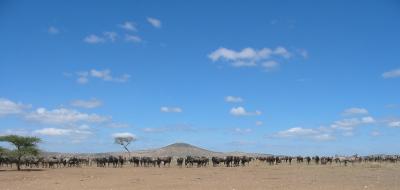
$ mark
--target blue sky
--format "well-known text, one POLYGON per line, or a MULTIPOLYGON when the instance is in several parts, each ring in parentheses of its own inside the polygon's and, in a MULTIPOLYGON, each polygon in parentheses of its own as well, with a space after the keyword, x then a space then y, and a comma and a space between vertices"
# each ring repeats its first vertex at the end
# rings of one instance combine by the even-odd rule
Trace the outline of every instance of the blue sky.
POLYGON ((282 154, 344 154, 399 153, 400 147, 397 142, 400 136, 400 23, 400 2, 388 1, 341 1, 329 2, 303 1, 219 1, 85 1, 0 1, 0 134, 14 134, 40 136, 44 140, 40 147, 46 151, 89 152, 118 151, 122 148, 113 143, 113 136, 133 135, 138 139, 130 148, 134 150, 160 147, 176 142, 185 142, 218 151, 240 151, 282 154))

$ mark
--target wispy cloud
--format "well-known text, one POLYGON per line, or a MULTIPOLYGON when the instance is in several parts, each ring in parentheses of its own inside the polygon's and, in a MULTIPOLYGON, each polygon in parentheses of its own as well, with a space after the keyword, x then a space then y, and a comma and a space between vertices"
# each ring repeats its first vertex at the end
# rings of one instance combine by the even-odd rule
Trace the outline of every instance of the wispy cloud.
POLYGON ((162 25, 160 20, 155 18, 149 17, 148 16, 147 20, 153 27, 157 28, 161 28, 162 25))
POLYGON ((48 33, 53 35, 58 34, 59 34, 60 30, 57 28, 53 26, 50 26, 47 31, 48 31, 48 33))
POLYGON ((256 121, 255 124, 257 126, 262 126, 264 123, 261 121, 256 121))
POLYGON ((370 116, 365 116, 367 117, 357 118, 348 118, 336 121, 332 124, 331 123, 331 128, 335 129, 348 130, 352 130, 356 127, 362 125, 375 123, 376 122, 374 118, 370 116))
POLYGON ((286 138, 294 138, 309 139, 321 141, 325 141, 334 140, 335 138, 333 135, 323 130, 318 129, 306 128, 298 127, 294 127, 283 131, 278 132, 275 136, 275 137, 286 138))
POLYGON ((95 44, 104 43, 106 40, 104 38, 94 34, 92 34, 84 38, 84 42, 91 44, 95 44))
POLYGON ((169 113, 179 113, 183 112, 183 109, 179 107, 170 107, 164 106, 160 108, 161 113, 162 112, 169 113))
POLYGON ((124 22, 125 23, 119 25, 119 27, 121 27, 123 29, 130 31, 137 31, 136 25, 135 23, 130 21, 128 21, 124 22))
POLYGON ((400 128, 400 120, 394 120, 396 121, 392 121, 388 122, 388 126, 391 127, 396 128, 400 128))
POLYGON ((226 96, 225 99, 226 102, 232 103, 236 103, 243 102, 243 98, 235 96, 226 96))
POLYGON ((261 64, 261 65, 266 71, 270 71, 275 70, 279 67, 279 63, 277 61, 269 60, 271 61, 267 61, 261 64))
POLYGON ((125 41, 129 42, 138 43, 142 42, 142 40, 139 36, 135 35, 131 35, 127 34, 125 37, 125 41))
POLYGON ((112 42, 115 42, 118 36, 119 35, 115 32, 104 32, 103 34, 106 38, 112 42))
POLYGON ((116 77, 111 75, 111 70, 107 69, 103 70, 92 69, 89 71, 82 71, 76 72, 76 76, 79 77, 76 79, 77 83, 82 84, 86 84, 89 82, 89 78, 94 78, 101 79, 104 81, 113 82, 117 82, 121 83, 126 82, 129 80, 130 76, 129 74, 124 74, 120 76, 116 77))
POLYGON ((33 134, 35 134, 47 136, 87 136, 92 134, 92 132, 87 130, 72 129, 54 128, 45 128, 41 129, 33 131, 33 134))
POLYGON ((244 107, 238 106, 240 107, 234 107, 230 110, 230 114, 236 116, 244 116, 257 115, 261 115, 262 113, 262 112, 257 110, 253 112, 248 112, 244 107))
POLYGON ((30 112, 25 115, 25 118, 28 120, 46 124, 70 124, 82 122, 96 123, 100 123, 105 122, 111 120, 111 117, 102 116, 95 114, 91 114, 79 112, 80 111, 70 109, 62 108, 50 110, 48 110, 45 108, 39 108, 34 111, 30 112))
POLYGON ((251 133, 253 130, 250 128, 235 128, 234 127, 233 132, 239 134, 244 134, 251 133))
POLYGON ((345 110, 344 110, 342 114, 345 115, 361 115, 368 114, 368 110, 364 108, 352 107, 354 108, 349 108, 345 110))
POLYGON ((270 71, 275 70, 280 67, 280 63, 293 57, 293 55, 297 54, 303 57, 306 55, 305 50, 296 52, 292 52, 288 51, 285 47, 279 46, 274 49, 268 48, 256 49, 249 47, 243 49, 238 51, 230 49, 223 47, 217 49, 208 55, 209 59, 210 59, 214 62, 218 61, 227 63, 234 67, 261 67, 266 71, 270 71))
POLYGON ((0 98, 0 117, 5 115, 18 114, 23 113, 27 108, 28 110, 31 106, 32 105, 28 105, 21 103, 14 102, 10 100, 4 98, 0 98))
POLYGON ((89 109, 99 107, 102 105, 102 102, 96 99, 91 99, 89 100, 73 100, 71 103, 72 106, 76 107, 85 108, 89 109))
POLYGON ((383 73, 382 76, 382 77, 386 79, 391 78, 396 78, 400 77, 400 69, 397 69, 389 71, 383 73))

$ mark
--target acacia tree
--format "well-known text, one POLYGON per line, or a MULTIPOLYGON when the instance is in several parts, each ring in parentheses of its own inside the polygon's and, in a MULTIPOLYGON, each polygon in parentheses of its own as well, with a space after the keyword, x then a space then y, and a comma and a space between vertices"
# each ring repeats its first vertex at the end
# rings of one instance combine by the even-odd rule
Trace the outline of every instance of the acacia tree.
POLYGON ((0 156, 2 156, 2 155, 7 153, 9 151, 7 149, 0 146, 0 156))
POLYGON ((36 156, 38 155, 40 151, 37 146, 37 143, 41 142, 41 139, 36 137, 23 136, 13 135, 8 135, 4 136, 0 136, 0 141, 7 142, 15 146, 15 149, 8 151, 9 155, 16 158, 17 162, 17 168, 18 172, 20 169, 21 159, 24 155, 25 156, 31 155, 36 156))
POLYGON ((121 145, 128 153, 130 158, 130 152, 128 148, 128 145, 133 142, 137 140, 136 139, 134 135, 130 133, 116 133, 118 134, 114 134, 114 141, 115 143, 121 145))

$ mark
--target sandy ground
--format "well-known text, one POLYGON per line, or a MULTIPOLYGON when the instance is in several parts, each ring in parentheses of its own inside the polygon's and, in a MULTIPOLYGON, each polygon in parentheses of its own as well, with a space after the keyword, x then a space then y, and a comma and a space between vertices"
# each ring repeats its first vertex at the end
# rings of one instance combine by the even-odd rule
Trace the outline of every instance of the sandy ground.
POLYGON ((363 190, 367 189, 386 190, 400 190, 400 164, 359 164, 352 166, 346 166, 332 165, 333 166, 301 165, 296 164, 288 165, 268 166, 264 164, 256 163, 252 163, 252 166, 231 168, 222 167, 192 168, 179 168, 175 166, 168 168, 148 168, 127 166, 123 168, 101 168, 93 167, 73 168, 47 169, 36 171, 24 171, 20 172, 7 169, 0 170, 0 189, 3 190, 29 190, 77 190, 104 189, 108 190, 133 189, 225 189, 229 190, 252 189, 273 189, 314 190, 318 189, 329 190, 363 190))

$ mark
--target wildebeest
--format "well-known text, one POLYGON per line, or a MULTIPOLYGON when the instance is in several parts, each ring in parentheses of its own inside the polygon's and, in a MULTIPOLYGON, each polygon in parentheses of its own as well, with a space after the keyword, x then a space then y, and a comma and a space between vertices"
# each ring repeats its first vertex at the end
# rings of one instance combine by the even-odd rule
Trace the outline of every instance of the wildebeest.
POLYGON ((184 160, 184 158, 180 157, 181 158, 177 158, 177 166, 182 167, 184 160))

